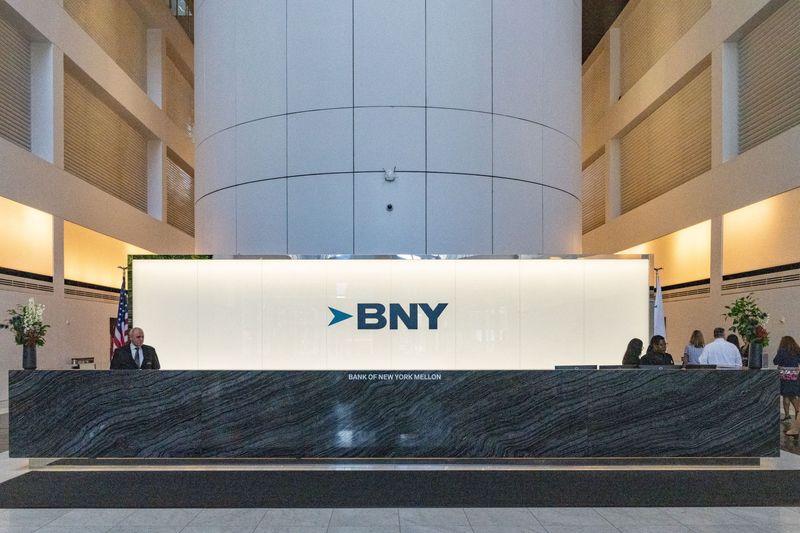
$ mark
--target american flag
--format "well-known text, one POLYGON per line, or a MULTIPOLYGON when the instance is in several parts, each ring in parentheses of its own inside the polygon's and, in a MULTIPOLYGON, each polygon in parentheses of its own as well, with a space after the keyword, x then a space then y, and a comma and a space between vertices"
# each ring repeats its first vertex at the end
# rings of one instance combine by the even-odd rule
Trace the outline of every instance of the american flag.
POLYGON ((120 292, 117 318, 113 341, 113 347, 111 357, 112 358, 115 351, 129 343, 128 326, 128 308, 127 295, 125 285, 125 277, 123 273, 122 283, 120 292))

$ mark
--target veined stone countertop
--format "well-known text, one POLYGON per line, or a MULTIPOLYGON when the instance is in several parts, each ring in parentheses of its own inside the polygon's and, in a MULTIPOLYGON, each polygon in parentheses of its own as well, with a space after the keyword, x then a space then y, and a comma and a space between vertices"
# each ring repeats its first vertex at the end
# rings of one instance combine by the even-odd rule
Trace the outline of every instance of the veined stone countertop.
POLYGON ((705 457, 775 457, 779 455, 779 377, 775 370, 619 370, 441 371, 9 371, 10 451, 11 457, 158 458, 534 458, 705 457))

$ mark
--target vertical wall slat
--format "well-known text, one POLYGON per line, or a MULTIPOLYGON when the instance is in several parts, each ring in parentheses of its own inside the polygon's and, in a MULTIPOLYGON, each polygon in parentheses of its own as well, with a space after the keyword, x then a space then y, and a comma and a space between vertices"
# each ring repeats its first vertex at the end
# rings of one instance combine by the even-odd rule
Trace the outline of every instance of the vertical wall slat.
POLYGON ((64 9, 83 29, 142 89, 146 91, 146 61, 147 55, 146 32, 147 28, 144 22, 126 0, 63 0, 64 9))
POLYGON ((113 109, 95 92, 100 89, 88 87, 75 74, 65 69, 64 82, 64 148, 65 170, 139 209, 147 213, 147 139, 143 132, 130 123, 113 109))
POLYGON ((582 230, 583 234, 587 233, 601 226, 605 223, 606 190, 606 185, 608 178, 608 158, 605 152, 583 170, 582 191, 582 230))
MULTIPOLYGON (((584 129, 590 128, 602 117, 609 104, 609 51, 607 45, 600 43, 603 47, 585 70, 582 77, 582 109, 583 113, 582 124, 584 129)), ((607 43, 607 39, 602 42, 607 43)))
POLYGON ((620 139, 622 213, 627 212, 686 182, 711 168, 711 82, 710 67, 707 67, 620 139))
POLYGON ((623 94, 630 88, 710 9, 711 0, 640 0, 623 13, 623 18, 620 26, 621 42, 621 85, 623 94))
POLYGON ((790 0, 739 41, 739 152, 743 152, 799 124, 800 116, 800 0, 790 0))
POLYGON ((176 163, 168 157, 166 170, 167 184, 167 223, 181 230, 194 237, 194 180, 193 175, 187 172, 176 163))
POLYGON ((0 13, 0 136, 28 150, 31 150, 31 83, 30 44, 26 37, 14 28, 0 13))

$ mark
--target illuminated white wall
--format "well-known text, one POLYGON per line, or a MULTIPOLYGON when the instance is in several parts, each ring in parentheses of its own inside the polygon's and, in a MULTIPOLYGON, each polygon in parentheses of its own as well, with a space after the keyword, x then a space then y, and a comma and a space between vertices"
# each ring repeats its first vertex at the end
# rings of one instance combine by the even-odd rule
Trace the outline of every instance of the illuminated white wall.
POLYGON ((619 364, 630 337, 648 338, 649 261, 645 259, 579 259, 573 260, 227 260, 202 261, 162 260, 133 261, 134 323, 145 330, 147 343, 156 347, 164 369, 546 369, 558 364, 619 364), (391 303, 448 304, 435 330, 428 330, 426 316, 420 312, 418 329, 357 330, 356 317, 328 327, 332 317, 328 306, 355 315, 357 303, 391 303))

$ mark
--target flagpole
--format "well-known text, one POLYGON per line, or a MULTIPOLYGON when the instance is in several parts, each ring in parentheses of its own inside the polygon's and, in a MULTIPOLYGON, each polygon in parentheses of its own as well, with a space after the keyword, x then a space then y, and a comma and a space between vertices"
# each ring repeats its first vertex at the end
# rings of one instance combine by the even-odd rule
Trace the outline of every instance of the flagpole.
POLYGON ((656 277, 656 291, 653 309, 653 336, 659 335, 666 338, 665 316, 664 315, 662 290, 660 280, 660 271, 664 267, 656 267, 654 269, 656 277))
POLYGON ((119 301, 117 319, 112 342, 110 357, 112 361, 115 351, 124 346, 129 342, 128 329, 129 311, 128 306, 126 286, 126 277, 127 267, 118 266, 122 271, 122 279, 119 297, 119 301))

